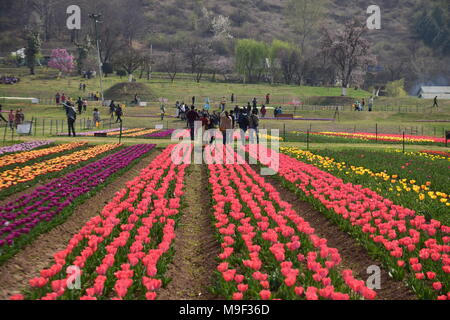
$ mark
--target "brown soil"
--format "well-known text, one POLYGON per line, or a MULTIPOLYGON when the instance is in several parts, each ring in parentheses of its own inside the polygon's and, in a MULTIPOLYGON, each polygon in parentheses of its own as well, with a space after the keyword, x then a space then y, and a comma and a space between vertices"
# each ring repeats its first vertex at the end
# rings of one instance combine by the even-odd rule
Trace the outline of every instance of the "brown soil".
MULTIPOLYGON (((76 208, 72 215, 68 218, 66 222, 39 237, 0 267, 0 300, 8 299, 11 295, 16 294, 28 286, 28 281, 34 277, 39 276, 39 271, 50 266, 53 262, 53 254, 58 251, 62 250, 66 247, 68 242, 81 228, 89 219, 99 214, 105 205, 112 200, 116 192, 123 188, 124 184, 139 175, 141 170, 147 167, 156 156, 161 153, 159 149, 153 149, 151 154, 145 157, 127 172, 118 178, 112 183, 81 205, 76 208)), ((15 195, 7 199, 10 201, 20 195, 15 195)), ((30 192, 31 188, 26 191, 30 192)))
POLYGON ((209 214, 210 210, 206 188, 208 182, 206 166, 202 165, 190 165, 191 173, 185 178, 187 179, 186 200, 188 205, 181 220, 176 233, 174 261, 169 268, 166 276, 173 280, 163 289, 159 293, 158 299, 163 300, 211 300, 218 299, 207 290, 212 284, 211 277, 217 265, 215 259, 220 252, 220 247, 213 235, 214 233, 209 214))
POLYGON ((280 193, 281 198, 292 205, 294 210, 306 221, 314 228, 317 235, 326 239, 329 247, 333 247, 338 249, 342 259, 341 267, 344 269, 349 269, 353 270, 355 277, 366 281, 370 275, 367 274, 367 267, 374 265, 379 266, 381 270, 381 290, 376 290, 379 300, 414 300, 418 297, 408 288, 404 282, 393 280, 388 274, 385 268, 378 262, 370 257, 365 249, 348 234, 340 230, 338 226, 334 224, 318 211, 309 204, 300 200, 295 193, 282 186, 280 182, 273 178, 265 177, 266 181, 271 183, 280 193))

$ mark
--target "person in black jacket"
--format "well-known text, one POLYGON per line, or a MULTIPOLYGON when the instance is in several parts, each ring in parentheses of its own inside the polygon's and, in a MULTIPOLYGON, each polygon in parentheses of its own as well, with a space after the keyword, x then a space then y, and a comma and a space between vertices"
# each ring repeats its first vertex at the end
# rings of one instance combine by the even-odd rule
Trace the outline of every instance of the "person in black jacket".
POLYGON ((64 105, 68 122, 69 137, 70 137, 72 132, 74 137, 76 136, 74 125, 76 120, 77 114, 75 109, 73 105, 72 106, 69 102, 65 102, 64 105))
POLYGON ((115 111, 117 118, 116 123, 121 122, 122 122, 123 111, 121 105, 119 104, 121 103, 117 104, 115 111))
POLYGON ((248 129, 249 123, 249 118, 246 109, 243 109, 240 113, 238 120, 239 127, 242 131, 241 132, 241 137, 242 145, 245 145, 245 139, 246 133, 248 129))
POLYGON ((83 109, 83 101, 80 96, 77 101, 78 111, 78 112, 81 116, 83 109))

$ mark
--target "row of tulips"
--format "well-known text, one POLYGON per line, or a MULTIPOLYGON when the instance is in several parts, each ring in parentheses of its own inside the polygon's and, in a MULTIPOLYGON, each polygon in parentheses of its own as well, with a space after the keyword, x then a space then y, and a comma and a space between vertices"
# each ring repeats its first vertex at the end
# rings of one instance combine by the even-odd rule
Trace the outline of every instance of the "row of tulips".
POLYGON ((43 140, 45 141, 34 141, 17 144, 0 148, 0 155, 7 153, 12 153, 29 151, 38 148, 52 144, 55 141, 47 141, 43 140))
POLYGON ((74 152, 69 154, 54 158, 41 162, 34 163, 27 166, 14 168, 14 169, 2 171, 0 174, 0 190, 6 189, 19 184, 31 181, 41 176, 54 172, 61 171, 69 167, 96 157, 101 154, 106 153, 120 146, 117 144, 107 144, 103 145, 98 145, 87 149, 74 152))
POLYGON ((47 184, 39 187, 34 191, 0 207, 0 261, 5 260, 35 236, 44 232, 64 220, 73 210, 75 205, 96 192, 96 188, 103 187, 118 174, 139 158, 151 151, 156 145, 137 145, 125 148, 104 158, 79 169, 61 178, 54 180, 47 184))
MULTIPOLYGON (((364 281, 355 279, 351 270, 342 270, 341 259, 338 250, 327 246, 327 240, 316 235, 314 229, 296 213, 290 204, 282 200, 279 193, 247 164, 241 166, 212 164, 208 166, 210 187, 212 191, 215 226, 221 243, 222 251, 218 258, 222 262, 218 265, 216 274, 217 278, 216 293, 224 297, 236 300, 247 299, 283 299, 287 300, 304 299, 309 300, 328 299, 337 300, 360 299, 375 299, 376 292, 366 287, 364 281)), ((206 155, 214 154, 214 150, 207 150, 206 155)))
POLYGON ((442 159, 446 159, 450 161, 450 152, 439 151, 429 150, 424 150, 420 152, 420 153, 428 155, 437 156, 441 158, 442 159))
POLYGON ((156 132, 150 134, 142 135, 146 138, 167 138, 171 137, 171 136, 175 130, 176 129, 169 129, 167 130, 156 132))
MULTIPOLYGON (((377 135, 372 133, 362 132, 351 133, 347 132, 312 132, 311 134, 317 135, 332 136, 342 137, 352 139, 375 140, 392 142, 401 142, 403 139, 403 135, 397 134, 379 134, 377 135)), ((441 138, 426 136, 421 136, 405 135, 405 141, 408 143, 445 143, 445 139, 441 138)))
POLYGON ((65 249, 54 254, 54 264, 40 272, 40 276, 29 281, 31 288, 22 294, 12 296, 11 299, 41 299, 45 300, 68 299, 95 300, 156 299, 157 291, 165 282, 164 274, 173 252, 172 243, 175 237, 175 226, 182 208, 182 198, 184 194, 185 172, 187 165, 176 165, 170 162, 173 145, 165 149, 148 167, 141 171, 140 175, 127 183, 125 188, 117 192, 113 200, 105 206, 99 215, 91 219, 69 242, 65 249), (65 271, 79 268, 80 289, 70 289, 73 276, 65 271))
POLYGON ((394 174, 383 171, 377 172, 365 167, 354 165, 348 162, 340 162, 332 158, 293 147, 282 147, 280 151, 297 159, 314 165, 349 182, 357 184, 361 183, 370 188, 379 192, 397 203, 404 205, 419 212, 426 212, 434 218, 443 222, 450 222, 450 197, 447 193, 432 189, 431 181, 425 181, 419 182, 409 177, 409 178, 401 174, 394 174))
MULTIPOLYGON (((104 133, 108 134, 114 132, 120 131, 120 128, 112 128, 110 129, 98 130, 94 131, 84 132, 77 133, 78 136, 82 136, 86 137, 95 136, 96 133, 104 133)), ((64 133, 58 133, 58 136, 65 136, 68 134, 64 133)), ((121 129, 124 130, 128 130, 125 128, 121 129)))
MULTIPOLYGON (((311 165, 302 162, 283 154, 279 154, 279 169, 278 173, 288 188, 298 193, 302 199, 311 202, 344 230, 350 233, 372 253, 378 256, 390 271, 391 276, 399 280, 406 278, 411 287, 421 299, 450 299, 450 235, 450 227, 432 219, 428 220, 414 211, 395 204, 369 189, 349 183, 345 183, 340 179, 311 165)), ((252 157, 260 160, 260 154, 251 148, 246 147, 252 157)), ((269 155, 275 151, 267 149, 269 155)))
POLYGON ((151 134, 155 133, 159 131, 159 129, 148 129, 144 130, 141 130, 137 132, 126 134, 125 133, 124 137, 143 137, 148 135, 151 134))
POLYGON ((0 167, 3 167, 16 164, 20 164, 46 156, 59 153, 66 151, 72 150, 78 148, 87 144, 87 142, 74 142, 76 143, 63 144, 48 148, 24 152, 17 154, 10 154, 0 157, 0 167))
MULTIPOLYGON (((133 129, 130 129, 122 130, 122 136, 126 136, 126 135, 135 133, 146 129, 144 128, 137 128, 133 129)), ((119 131, 115 131, 107 134, 109 136, 116 136, 120 135, 120 129, 119 131)))

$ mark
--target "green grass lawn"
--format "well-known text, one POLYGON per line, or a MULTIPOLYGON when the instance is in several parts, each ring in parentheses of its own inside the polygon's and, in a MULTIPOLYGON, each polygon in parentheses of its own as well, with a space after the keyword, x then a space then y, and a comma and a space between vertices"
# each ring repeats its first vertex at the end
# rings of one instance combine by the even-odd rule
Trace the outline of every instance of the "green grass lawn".
MULTIPOLYGON (((316 96, 341 96, 341 88, 308 87, 291 85, 247 84, 234 84, 218 82, 213 82, 207 79, 199 83, 192 81, 192 75, 186 74, 180 74, 174 83, 167 79, 167 75, 163 73, 155 73, 151 82, 144 79, 137 79, 137 81, 149 84, 154 98, 165 97, 173 104, 177 100, 190 103, 192 96, 196 96, 202 103, 204 98, 209 97, 212 102, 219 102, 224 95, 228 100, 233 92, 236 96, 238 103, 244 104, 255 97, 263 102, 267 93, 271 94, 273 103, 281 104, 290 102, 294 98, 304 99, 316 96)), ((57 91, 63 92, 72 97, 77 97, 80 93, 79 89, 80 77, 69 77, 57 79, 57 72, 41 67, 37 68, 35 76, 29 76, 27 68, 0 68, 0 74, 13 74, 21 77, 21 82, 16 85, 0 85, 0 96, 34 97, 42 99, 52 99, 57 91)), ((115 75, 104 78, 103 85, 105 91, 116 83, 128 81, 115 75)), ((363 90, 348 89, 348 96, 354 98, 368 98, 371 94, 363 90)), ((100 90, 99 79, 84 80, 87 85, 87 90, 93 92, 100 90)))
MULTIPOLYGON (((303 121, 261 120, 260 127, 266 129, 280 129, 281 136, 292 131, 344 131, 349 132, 358 131, 374 133, 378 125, 378 133, 401 133, 442 137, 445 130, 450 130, 450 123, 440 122, 417 122, 425 120, 450 120, 450 101, 441 101, 442 108, 437 112, 428 108, 429 101, 408 97, 399 99, 383 98, 377 100, 374 108, 375 112, 352 112, 349 107, 339 113, 339 118, 334 121, 303 121)), ((72 77, 57 79, 56 72, 38 68, 36 76, 28 76, 26 67, 17 69, 0 69, 0 73, 16 74, 22 77, 18 85, 0 85, 0 101, 3 105, 3 110, 22 108, 27 120, 35 119, 37 124, 31 138, 53 138, 56 132, 66 132, 67 128, 65 113, 61 107, 53 104, 53 95, 58 91, 76 97, 82 94, 79 90, 80 77, 72 77), (2 100, 2 96, 35 97, 43 99, 43 104, 33 105, 26 101, 2 100)), ((261 102, 267 93, 271 93, 272 101, 277 104, 290 101, 295 97, 302 99, 317 96, 340 96, 340 88, 304 87, 283 85, 251 84, 231 84, 207 81, 197 83, 189 79, 190 75, 183 74, 173 84, 162 74, 155 74, 155 78, 149 82, 145 80, 137 80, 149 84, 152 97, 168 97, 167 115, 175 115, 174 102, 184 100, 190 103, 192 95, 197 97, 197 102, 207 96, 216 103, 224 94, 228 100, 233 92, 241 105, 256 96, 261 102)), ((176 119, 166 117, 164 122, 157 118, 143 117, 143 115, 159 115, 159 103, 154 101, 147 107, 126 107, 123 126, 127 128, 153 128, 158 124, 163 124, 165 128, 185 128, 185 123, 176 119)), ((284 113, 293 113, 297 116, 307 119, 314 118, 333 119, 335 114, 333 109, 318 106, 294 109, 294 106, 284 106, 284 113)), ((78 132, 83 131, 85 121, 92 118, 92 111, 95 106, 100 107, 101 116, 105 121, 103 129, 110 128, 108 107, 101 107, 99 102, 89 102, 88 113, 79 116, 76 126, 78 132)), ((110 76, 104 80, 104 88, 106 89, 117 83, 127 81, 116 76, 110 76)), ((13 140, 10 132, 0 127, 0 139, 5 142, 20 139, 16 135, 13 140)), ((370 96, 367 91, 349 89, 349 95, 355 99, 370 96)), ((99 87, 99 79, 87 80, 88 91, 97 91, 99 87)), ((272 110, 268 110, 268 116, 273 116, 272 110)), ((218 106, 213 103, 213 110, 218 106)), ((118 127, 115 123, 110 127, 118 127)), ((143 139, 133 139, 140 142, 143 139)))

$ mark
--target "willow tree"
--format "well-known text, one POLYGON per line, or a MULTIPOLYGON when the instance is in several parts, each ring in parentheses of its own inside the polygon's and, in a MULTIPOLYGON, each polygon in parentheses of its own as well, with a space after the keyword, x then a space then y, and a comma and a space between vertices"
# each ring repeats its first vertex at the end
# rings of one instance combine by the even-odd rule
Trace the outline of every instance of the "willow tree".
POLYGON ((244 82, 248 81, 252 82, 260 79, 262 74, 266 68, 266 59, 268 59, 270 54, 268 45, 262 42, 257 41, 252 39, 243 39, 238 41, 236 47, 235 52, 236 68, 238 73, 244 76, 244 82))

